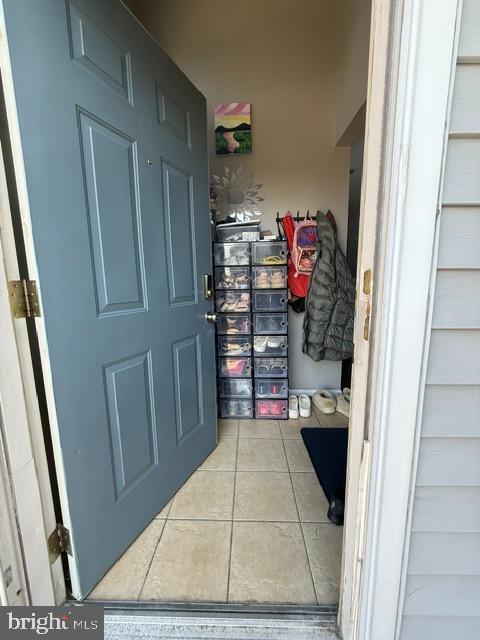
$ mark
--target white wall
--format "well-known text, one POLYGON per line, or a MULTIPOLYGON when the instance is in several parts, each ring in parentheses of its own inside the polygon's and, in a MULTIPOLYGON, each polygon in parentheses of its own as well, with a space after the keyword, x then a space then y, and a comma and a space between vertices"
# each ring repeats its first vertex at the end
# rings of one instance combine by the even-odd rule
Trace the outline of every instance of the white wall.
POLYGON ((365 103, 367 89, 371 0, 340 0, 337 4, 338 12, 336 17, 337 21, 338 45, 337 51, 335 93, 335 143, 339 142, 350 124, 365 103))
MULTIPOLYGON (((223 173, 225 165, 234 168, 241 165, 246 172, 252 172, 256 181, 265 184, 261 194, 265 199, 262 216, 262 228, 276 231, 275 212, 331 209, 336 218, 341 246, 345 249, 348 207, 349 154, 348 148, 335 148, 333 143, 336 117, 335 94, 337 45, 335 3, 325 0, 245 0, 237 5, 229 5, 219 0, 129 0, 129 6, 172 58, 207 98, 211 173, 223 173), (252 103, 253 151, 250 155, 227 157, 215 155, 214 142, 213 107, 214 103, 246 100, 252 103)), ((341 363, 324 362, 315 363, 301 353, 302 317, 290 311, 290 384, 292 388, 339 388, 341 363)))

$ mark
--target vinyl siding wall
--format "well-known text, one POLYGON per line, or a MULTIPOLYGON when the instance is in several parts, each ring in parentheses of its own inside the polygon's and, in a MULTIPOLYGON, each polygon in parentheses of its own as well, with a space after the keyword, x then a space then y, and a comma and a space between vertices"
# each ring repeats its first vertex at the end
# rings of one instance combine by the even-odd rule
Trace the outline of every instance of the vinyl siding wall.
POLYGON ((437 267, 424 402, 408 556, 407 577, 400 640, 472 640, 480 638, 480 0, 464 0, 461 22, 443 190, 437 267))

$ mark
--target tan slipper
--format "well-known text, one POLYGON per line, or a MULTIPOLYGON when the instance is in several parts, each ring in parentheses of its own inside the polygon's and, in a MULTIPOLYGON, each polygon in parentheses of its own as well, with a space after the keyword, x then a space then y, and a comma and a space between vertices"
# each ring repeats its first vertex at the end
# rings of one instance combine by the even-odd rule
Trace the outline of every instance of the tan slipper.
POLYGON ((337 397, 336 406, 336 411, 349 418, 350 412, 350 388, 344 388, 342 393, 337 397))
POLYGON ((325 390, 318 390, 313 394, 312 399, 313 404, 324 414, 331 414, 335 413, 336 407, 336 402, 335 398, 329 391, 325 390))

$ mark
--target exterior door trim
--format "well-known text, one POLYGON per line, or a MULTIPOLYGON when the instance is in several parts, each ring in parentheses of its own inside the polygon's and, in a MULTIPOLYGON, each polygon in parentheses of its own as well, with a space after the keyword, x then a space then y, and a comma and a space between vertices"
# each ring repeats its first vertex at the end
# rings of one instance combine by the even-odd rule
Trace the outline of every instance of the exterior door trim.
MULTIPOLYGON (((456 35, 461 0, 446 0, 440 12, 436 0, 405 0, 400 2, 374 2, 372 16, 370 75, 374 74, 378 47, 382 50, 386 39, 389 52, 386 98, 383 110, 374 112, 383 88, 377 84, 370 92, 370 106, 367 110, 366 159, 362 200, 363 234, 370 233, 369 216, 376 216, 375 246, 366 249, 373 252, 374 290, 369 354, 364 359, 363 322, 365 295, 360 291, 357 310, 355 359, 363 370, 358 387, 355 371, 353 386, 353 437, 359 440, 358 406, 363 382, 366 402, 362 418, 365 426, 363 471, 359 489, 350 486, 347 500, 346 555, 352 552, 353 543, 349 536, 355 536, 355 563, 345 566, 344 589, 339 620, 343 637, 348 639, 379 640, 398 638, 402 606, 411 486, 416 456, 416 436, 421 418, 423 381, 427 355, 426 336, 428 331, 439 202, 456 35), (382 29, 382 5, 391 5, 390 38, 382 29), (352 511, 348 499, 356 493, 359 516, 351 523, 352 511), (382 170, 375 182, 375 173, 382 170)), ((360 289, 364 270, 371 265, 361 254, 358 283, 360 289)))

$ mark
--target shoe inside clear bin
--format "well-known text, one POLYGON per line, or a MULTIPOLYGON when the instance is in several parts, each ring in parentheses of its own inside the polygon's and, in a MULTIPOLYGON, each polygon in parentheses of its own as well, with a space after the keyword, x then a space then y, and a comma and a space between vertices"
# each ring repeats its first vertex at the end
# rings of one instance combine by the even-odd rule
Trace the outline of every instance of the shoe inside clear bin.
POLYGON ((277 420, 288 419, 288 400, 264 399, 257 399, 255 403, 255 407, 256 419, 275 419, 277 420))
POLYGON ((250 311, 251 300, 249 291, 231 291, 225 290, 225 291, 216 291, 216 311, 220 313, 244 313, 250 311))
POLYGON ((246 267, 219 267, 215 268, 215 289, 239 289, 241 290, 250 288, 250 268, 245 266, 246 267))
POLYGON ((247 242, 239 243, 241 242, 236 242, 232 243, 216 243, 214 246, 214 264, 222 266, 250 265, 250 256, 249 243, 247 242))
POLYGON ((219 406, 220 417, 225 418, 249 418, 253 417, 253 403, 252 399, 246 400, 220 399, 219 406))
POLYGON ((287 268, 282 266, 278 267, 262 267, 254 266, 252 269, 252 287, 255 289, 284 289, 287 285, 287 268))
POLYGON ((287 336, 285 335, 279 335, 267 336, 262 335, 258 336, 254 336, 253 341, 254 356, 286 356, 288 351, 287 336))
POLYGON ((250 356, 252 351, 252 346, 251 337, 247 336, 240 336, 233 338, 230 336, 218 336, 217 341, 217 352, 219 356, 250 356))
POLYGON ((262 358, 258 357, 254 359, 254 374, 256 378, 265 377, 287 377, 288 369, 288 358, 284 357, 272 358, 262 358))
POLYGON ((251 330, 251 318, 249 314, 222 315, 217 315, 217 333, 220 335, 227 335, 250 334, 251 330))
POLYGON ((288 379, 266 379, 261 378, 255 380, 255 394, 256 398, 288 398, 289 392, 288 383, 288 379))
POLYGON ((235 377, 239 378, 251 376, 251 357, 218 357, 218 369, 219 377, 235 377))

